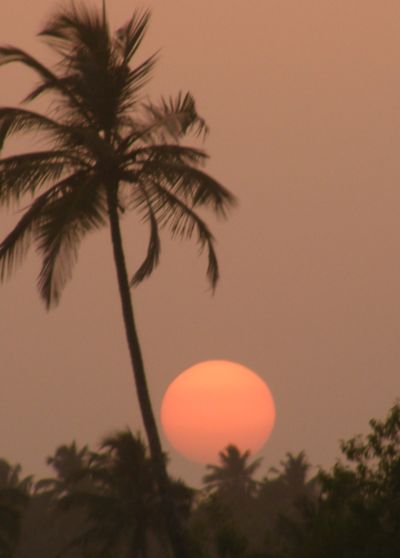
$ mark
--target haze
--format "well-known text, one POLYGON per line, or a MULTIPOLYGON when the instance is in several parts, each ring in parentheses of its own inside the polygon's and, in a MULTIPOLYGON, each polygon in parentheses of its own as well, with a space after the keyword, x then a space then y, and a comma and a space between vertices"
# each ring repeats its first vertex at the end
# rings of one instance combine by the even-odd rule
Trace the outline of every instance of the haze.
MULTIPOLYGON (((198 255, 194 243, 165 243, 160 266, 151 279, 133 293, 152 396, 156 410, 169 383, 178 373, 199 361, 221 358, 243 363, 266 379, 277 405, 277 423, 263 455, 266 466, 276 463, 287 452, 305 449, 311 463, 329 466, 338 454, 338 440, 366 431, 369 418, 383 416, 399 394, 400 267, 398 253, 400 234, 400 5, 396 0, 376 1, 281 0, 155 1, 146 3, 154 12, 144 51, 162 50, 148 94, 153 98, 190 89, 211 129, 205 147, 211 157, 208 170, 238 196, 240 204, 227 223, 210 222, 217 238, 222 277, 214 297, 208 292, 205 276, 206 260, 198 255)), ((0 352, 1 356, 0 433, 2 455, 12 462, 21 462, 25 473, 44 474, 46 457, 59 445, 74 440, 95 446, 100 438, 116 428, 142 429, 125 342, 107 229, 84 243, 74 274, 57 309, 47 314, 34 286, 39 265, 34 253, 0 291, 0 352)), ((36 0, 31 6, 22 0, 4 0, 0 9, 0 42, 18 45, 40 56, 48 56, 35 37, 55 3, 50 0, 36 0)), ((17 103, 33 82, 34 76, 17 67, 0 70, 0 105, 17 103)), ((142 258, 148 231, 133 220, 125 220, 125 242, 131 270, 142 258)), ((166 444, 171 456, 172 471, 190 481, 198 479, 203 470, 182 459, 166 444)), ((109 2, 110 19, 120 26, 139 4, 115 0, 109 2)), ((0 238, 4 236, 16 218, 1 211, 0 238)))

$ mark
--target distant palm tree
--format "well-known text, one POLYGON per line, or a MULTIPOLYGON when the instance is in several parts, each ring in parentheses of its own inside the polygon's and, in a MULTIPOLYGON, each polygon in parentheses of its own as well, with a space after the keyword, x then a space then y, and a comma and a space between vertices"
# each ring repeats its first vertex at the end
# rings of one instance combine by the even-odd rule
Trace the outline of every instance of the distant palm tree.
POLYGON ((19 465, 11 466, 5 459, 0 459, 0 558, 9 558, 13 556, 18 543, 21 527, 21 519, 23 511, 29 500, 29 497, 32 486, 32 477, 20 478, 21 469, 19 465))
POLYGON ((38 280, 40 293, 48 308, 58 302, 63 287, 70 276, 80 242, 87 233, 109 224, 125 329, 138 397, 172 545, 177 558, 185 556, 183 537, 171 499, 163 454, 148 390, 142 354, 134 318, 130 289, 152 273, 160 257, 160 229, 167 228, 174 237, 190 237, 195 233, 201 248, 208 252, 208 276, 213 288, 218 280, 218 269, 212 234, 196 210, 204 205, 221 216, 233 202, 232 194, 199 168, 207 156, 201 149, 181 146, 180 139, 191 130, 198 133, 205 130, 205 123, 198 115, 191 95, 179 95, 176 100, 163 100, 157 105, 140 103, 140 93, 154 65, 154 55, 132 69, 130 64, 141 43, 148 25, 149 13, 136 14, 114 34, 110 33, 105 11, 98 13, 73 4, 55 14, 40 34, 59 57, 54 70, 45 66, 31 55, 16 47, 6 46, 0 48, 0 64, 20 63, 37 73, 40 82, 25 100, 32 101, 45 94, 53 94, 50 112, 43 114, 23 108, 0 107, 0 148, 9 135, 21 133, 38 134, 45 141, 41 149, 0 159, 0 204, 21 203, 31 196, 33 201, 15 227, 0 245, 0 274, 3 279, 24 255, 27 247, 33 242, 44 260, 38 280), (134 208, 150 226, 150 238, 146 257, 136 273, 129 279, 121 237, 120 216, 134 208))
POLYGON ((307 459, 304 451, 302 451, 298 454, 294 455, 290 452, 286 452, 286 459, 280 461, 281 468, 271 468, 270 471, 277 474, 280 481, 287 491, 291 494, 292 498, 295 498, 296 494, 303 494, 305 491, 307 483, 307 479, 308 473, 311 467, 307 459))
POLYGON ((312 512, 318 499, 319 493, 317 477, 308 479, 309 472, 311 467, 305 454, 302 450, 297 456, 287 451, 285 459, 280 461, 280 467, 273 467, 269 469, 273 477, 265 477, 260 484, 260 488, 258 496, 258 518, 261 518, 266 527, 271 544, 281 545, 283 541, 292 537, 291 533, 296 531, 297 527, 302 524, 305 517, 312 512))
POLYGON ((62 498, 62 496, 68 493, 72 486, 75 488, 77 483, 82 478, 82 473, 86 471, 91 459, 92 455, 87 446, 79 449, 75 441, 68 445, 64 444, 57 449, 54 455, 47 458, 47 464, 51 466, 56 473, 56 477, 43 479, 39 480, 35 485, 36 492, 45 493, 49 494, 56 500, 62 498))
MULTIPOLYGON (((152 462, 148 454, 146 446, 139 436, 133 436, 129 429, 106 438, 103 442, 99 453, 92 453, 91 463, 75 477, 75 487, 72 482, 69 489, 58 501, 62 509, 80 509, 86 511, 86 521, 81 533, 71 542, 71 546, 80 546, 97 549, 103 554, 116 553, 121 556, 144 558, 148 557, 149 537, 150 532, 165 546, 165 538, 161 512, 160 500, 155 479, 152 462)), ((172 481, 171 490, 180 512, 188 513, 193 497, 193 491, 181 483, 172 481)))
POLYGON ((261 464, 261 458, 255 460, 249 464, 250 451, 241 452, 235 445, 228 445, 225 449, 219 453, 221 465, 207 465, 208 473, 202 478, 208 492, 218 492, 221 494, 232 495, 240 498, 253 495, 259 483, 252 478, 255 472, 261 464))

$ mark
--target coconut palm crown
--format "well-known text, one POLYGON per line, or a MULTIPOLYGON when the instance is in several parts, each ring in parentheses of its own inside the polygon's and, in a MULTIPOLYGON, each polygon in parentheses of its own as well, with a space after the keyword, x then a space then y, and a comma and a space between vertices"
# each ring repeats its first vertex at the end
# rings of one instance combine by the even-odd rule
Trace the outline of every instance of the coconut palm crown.
POLYGON ((118 218, 127 210, 136 209, 151 228, 148 251, 143 263, 131 278, 131 285, 137 284, 150 275, 159 261, 160 251, 160 228, 167 228, 174 237, 188 237, 195 233, 201 246, 208 251, 208 276, 214 288, 219 276, 212 234, 195 211, 201 206, 207 206, 222 216, 233 200, 231 194, 200 168, 207 157, 203 150, 180 145, 180 139, 190 131, 199 133, 206 131, 205 122, 198 116, 192 96, 179 94, 176 99, 161 100, 159 104, 143 103, 141 93, 155 63, 154 55, 132 68, 130 64, 142 42, 149 20, 149 12, 137 13, 112 36, 105 15, 72 5, 54 15, 40 34, 59 58, 55 68, 48 68, 31 55, 18 48, 7 46, 0 47, 0 64, 20 63, 34 71, 39 77, 39 82, 24 101, 31 101, 50 93, 53 99, 48 113, 44 114, 22 108, 0 107, 0 147, 9 136, 26 132, 38 134, 50 148, 2 158, 0 162, 0 204, 18 202, 30 195, 34 199, 16 226, 0 245, 1 277, 5 276, 24 255, 27 247, 33 243, 42 257, 43 262, 38 281, 40 293, 48 307, 58 302, 63 287, 70 276, 80 241, 90 231, 104 226, 111 217, 109 212, 114 210, 118 218))
POLYGON ((15 227, 0 244, 0 279, 4 279, 24 256, 27 248, 33 244, 43 260, 38 282, 40 293, 48 308, 58 303, 62 290, 70 276, 80 243, 87 233, 109 224, 125 329, 138 397, 171 543, 176 557, 187 556, 179 523, 169 492, 169 482, 148 389, 143 360, 134 317, 130 288, 150 275, 160 259, 160 229, 166 229, 175 237, 190 237, 195 234, 200 245, 208 254, 208 277, 213 288, 219 278, 213 236, 197 210, 205 207, 222 216, 235 199, 226 189, 201 169, 207 157, 203 150, 181 145, 182 138, 190 133, 205 133, 205 123, 197 114, 194 101, 190 94, 162 100, 157 104, 143 102, 142 92, 154 66, 154 55, 131 67, 148 25, 150 12, 137 13, 115 33, 110 32, 105 7, 99 12, 72 3, 55 13, 39 35, 45 40, 56 56, 56 64, 51 69, 23 50, 12 46, 0 46, 0 65, 19 63, 32 70, 40 80, 24 100, 28 103, 49 94, 51 98, 48 111, 44 113, 22 107, 0 107, 0 150, 9 137, 25 133, 38 141, 38 150, 0 158, 0 205, 21 204, 26 208, 15 227), (128 274, 122 242, 120 217, 129 210, 136 210, 149 225, 150 233, 148 248, 142 264, 132 276, 128 274))
POLYGON ((209 464, 206 466, 208 473, 202 478, 208 492, 216 492, 239 496, 240 497, 253 494, 259 483, 252 478, 254 474, 261 464, 262 459, 259 458, 249 463, 250 451, 247 450, 242 453, 234 444, 229 444, 223 451, 219 452, 219 457, 221 465, 215 465, 209 464))

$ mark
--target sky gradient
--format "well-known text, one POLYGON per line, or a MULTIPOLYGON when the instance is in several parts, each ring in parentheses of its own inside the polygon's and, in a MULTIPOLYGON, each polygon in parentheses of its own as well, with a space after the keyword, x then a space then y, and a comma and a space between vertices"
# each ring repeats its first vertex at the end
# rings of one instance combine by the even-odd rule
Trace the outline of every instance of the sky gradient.
MULTIPOLYGON (((205 276, 206 258, 199 256, 195 242, 164 242, 160 265, 150 280, 132 292, 154 406, 157 412, 165 389, 180 372, 199 361, 214 359, 236 360, 261 374, 273 393, 277 409, 276 427, 264 451, 264 473, 288 452, 305 450, 312 464, 330 466, 339 454, 338 441, 367 430, 370 417, 382 417, 400 394, 400 267, 399 260, 400 218, 400 6, 398 1, 344 0, 252 0, 246 4, 237 0, 156 0, 146 3, 113 0, 109 9, 111 22, 119 27, 137 7, 152 7, 153 17, 142 55, 162 49, 148 92, 152 99, 190 89, 211 130, 204 146, 211 156, 207 170, 238 196, 239 204, 226 223, 208 220, 216 236, 222 276, 215 295, 210 295, 205 276)), ((40 263, 33 252, 0 292, 0 429, 1 455, 22 465, 26 473, 46 474, 45 459, 61 444, 75 440, 95 447, 100 438, 118 428, 142 429, 124 335, 108 229, 84 241, 72 280, 66 287, 59 307, 47 314, 34 286, 40 263)), ((21 0, 5 0, 0 8, 0 42, 18 45, 49 61, 47 51, 34 37, 57 2, 38 0, 30 8, 21 0)), ((16 104, 34 82, 34 76, 18 66, 0 69, 0 105, 16 104)), ((125 249, 132 272, 144 254, 148 230, 132 216, 124 219, 125 249)), ((171 459, 171 471, 197 483, 204 469, 181 458, 166 443, 171 459)), ((18 216, 1 211, 0 234, 2 239, 18 216)))

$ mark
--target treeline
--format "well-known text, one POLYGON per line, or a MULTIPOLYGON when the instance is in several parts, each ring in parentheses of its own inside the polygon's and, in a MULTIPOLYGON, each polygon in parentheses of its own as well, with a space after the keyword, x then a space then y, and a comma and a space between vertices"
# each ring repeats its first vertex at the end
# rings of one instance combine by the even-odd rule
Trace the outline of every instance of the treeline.
MULTIPOLYGON (((219 464, 208 465, 201 490, 193 489, 180 480, 171 479, 172 492, 190 541, 190 556, 194 558, 392 558, 400 556, 400 403, 396 403, 383 421, 371 420, 369 435, 356 437, 341 444, 341 458, 330 471, 320 470, 314 477, 304 452, 297 455, 287 454, 278 467, 269 469, 261 481, 254 478, 260 472, 261 460, 251 460, 248 452, 241 453, 234 445, 221 451, 219 464)), ((80 448, 74 443, 60 446, 48 460, 54 476, 36 481, 31 477, 23 477, 19 466, 12 466, 4 459, 0 461, 0 558, 7 558, 140 558, 169 557, 168 541, 148 449, 140 436, 126 430, 107 437, 96 452, 87 446, 80 448)))

